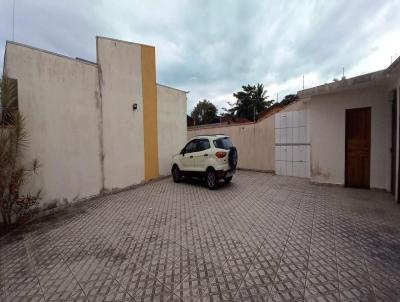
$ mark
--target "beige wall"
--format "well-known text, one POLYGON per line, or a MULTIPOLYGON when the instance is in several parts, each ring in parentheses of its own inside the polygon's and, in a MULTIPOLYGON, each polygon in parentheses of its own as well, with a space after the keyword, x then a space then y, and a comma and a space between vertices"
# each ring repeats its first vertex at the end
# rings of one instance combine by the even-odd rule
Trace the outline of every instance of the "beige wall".
POLYGON ((41 188, 44 201, 71 200, 98 194, 101 186, 100 146, 99 139, 99 110, 97 97, 99 93, 96 65, 85 63, 14 44, 7 43, 5 73, 11 78, 18 79, 18 94, 19 108, 26 119, 26 127, 29 133, 29 147, 26 151, 25 159, 28 163, 37 158, 42 166, 37 176, 27 181, 23 191, 34 193, 41 188))
POLYGON ((312 97, 307 103, 308 109, 309 124, 311 141, 311 179, 317 182, 330 183, 343 185, 345 181, 345 109, 363 107, 371 107, 371 146, 370 187, 375 188, 390 189, 390 149, 391 145, 390 136, 391 131, 390 126, 390 117, 391 107, 389 89, 382 87, 371 87, 345 92, 312 97))
POLYGON ((159 162, 159 171, 160 175, 170 175, 171 163, 172 156, 180 152, 186 142, 187 131, 186 114, 186 92, 161 85, 157 85, 157 94, 158 104, 157 108, 158 132, 158 146, 159 150, 158 154, 159 162))
MULTIPOLYGON (((30 146, 27 150, 25 161, 30 162, 34 159, 38 159, 42 165, 37 176, 28 179, 23 190, 33 194, 42 189, 42 206, 49 203, 70 202, 100 194, 105 190, 125 187, 143 182, 145 176, 143 94, 141 49, 143 45, 106 38, 97 37, 97 64, 71 58, 12 42, 7 42, 4 69, 4 73, 18 81, 18 95, 19 109, 26 119, 26 127, 29 133, 30 146), (132 109, 133 103, 137 103, 137 110, 132 109)), ((153 131, 155 141, 159 146, 155 153, 160 162, 156 164, 156 172, 164 175, 169 174, 170 159, 186 142, 186 93, 182 91, 157 84, 157 93, 153 100, 157 114, 156 118, 151 117, 150 126, 154 129, 161 129, 159 133, 153 131)), ((155 77, 152 77, 152 83, 156 88, 155 77)), ((149 163, 154 166, 154 160, 149 163)))
POLYGON ((144 180, 144 154, 143 121, 143 107, 141 67, 141 45, 102 38, 97 38, 98 63, 101 71, 100 81, 102 96, 104 163, 104 189, 120 188, 139 183, 144 180), (137 110, 132 110, 133 102, 138 104, 137 110))
POLYGON ((274 171, 275 167, 275 154, 274 121, 274 115, 255 123, 224 126, 191 128, 188 132, 188 139, 197 135, 206 134, 224 134, 230 136, 233 143, 238 151, 238 168, 267 171, 274 171))

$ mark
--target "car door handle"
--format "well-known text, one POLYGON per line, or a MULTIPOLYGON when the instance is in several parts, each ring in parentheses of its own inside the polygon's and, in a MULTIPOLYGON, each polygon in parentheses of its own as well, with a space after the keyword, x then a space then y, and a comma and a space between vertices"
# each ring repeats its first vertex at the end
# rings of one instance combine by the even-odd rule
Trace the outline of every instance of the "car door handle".
POLYGON ((208 154, 204 154, 204 156, 208 156, 208 154))
POLYGON ((190 158, 193 158, 193 156, 190 156, 190 158))

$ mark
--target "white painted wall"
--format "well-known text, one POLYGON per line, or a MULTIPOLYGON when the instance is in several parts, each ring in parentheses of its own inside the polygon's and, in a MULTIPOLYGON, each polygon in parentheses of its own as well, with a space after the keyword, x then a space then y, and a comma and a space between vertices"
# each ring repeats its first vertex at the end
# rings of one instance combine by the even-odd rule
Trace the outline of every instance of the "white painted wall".
POLYGON ((143 129, 143 105, 141 71, 141 48, 138 44, 97 37, 97 46, 98 63, 100 71, 100 82, 102 95, 103 131, 105 189, 121 188, 142 182, 144 178, 144 152, 143 129), (137 110, 132 110, 133 102, 138 104, 137 110))
POLYGON ((42 189, 43 202, 68 200, 70 202, 76 199, 99 194, 101 185, 99 130, 98 121, 99 114, 98 99, 99 92, 96 65, 79 62, 75 60, 14 44, 7 43, 5 71, 10 78, 18 79, 18 94, 19 108, 26 119, 26 128, 29 134, 29 147, 26 151, 25 161, 30 162, 37 157, 42 166, 37 176, 27 180, 22 191, 34 194, 37 190, 42 189))
POLYGON ((160 176, 169 175, 171 168, 172 156, 180 152, 186 143, 187 132, 186 111, 186 92, 161 85, 157 85, 157 113, 158 135, 158 146, 159 150, 158 154, 159 162, 159 172, 160 176))
POLYGON ((390 190, 390 174, 387 170, 388 164, 390 160, 390 123, 391 105, 389 101, 391 97, 389 89, 377 86, 338 93, 312 97, 310 101, 307 103, 311 138, 311 179, 317 182, 338 184, 343 185, 345 182, 345 109, 365 107, 371 107, 371 147, 370 184, 371 188, 378 188, 390 190))

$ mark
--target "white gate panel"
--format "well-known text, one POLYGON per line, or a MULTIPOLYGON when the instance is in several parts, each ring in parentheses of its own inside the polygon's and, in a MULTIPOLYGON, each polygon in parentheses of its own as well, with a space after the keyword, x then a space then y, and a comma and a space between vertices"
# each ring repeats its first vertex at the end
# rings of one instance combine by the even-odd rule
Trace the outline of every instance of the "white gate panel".
POLYGON ((298 127, 299 125, 299 111, 293 111, 292 114, 292 127, 298 127))
POLYGON ((280 128, 286 128, 287 126, 287 114, 280 114, 280 128))
POLYGON ((300 127, 299 128, 299 143, 306 143, 307 141, 307 136, 306 127, 302 127, 304 126, 300 127))
POLYGON ((280 131, 281 134, 280 139, 280 143, 282 144, 286 144, 287 142, 287 128, 281 128, 280 131))
POLYGON ((306 126, 306 111, 304 110, 300 111, 298 111, 299 119, 298 127, 299 126, 307 127, 306 126))
POLYGON ((300 177, 306 177, 306 163, 304 162, 293 162, 293 176, 300 177))
POLYGON ((275 114, 275 129, 280 128, 281 128, 280 123, 280 116, 279 114, 275 114))
POLYGON ((293 160, 294 162, 299 161, 300 161, 300 147, 302 146, 294 145, 293 148, 293 160))
POLYGON ((281 133, 280 131, 282 130, 278 128, 279 129, 275 129, 275 144, 279 144, 281 143, 280 139, 281 133))
POLYGON ((290 128, 286 128, 286 144, 293 144, 293 129, 292 127, 290 128))
POLYGON ((275 173, 278 175, 283 175, 282 171, 282 167, 281 165, 282 161, 280 161, 276 160, 275 163, 275 173))
POLYGON ((288 145, 284 147, 285 149, 286 156, 285 161, 290 162, 294 161, 293 160, 293 146, 290 146, 288 145))
POLYGON ((284 161, 280 161, 280 167, 281 175, 286 175, 286 162, 284 161))
POLYGON ((293 130, 293 144, 297 144, 300 143, 300 131, 299 127, 294 127, 293 130))
POLYGON ((275 161, 280 161, 281 159, 281 146, 276 146, 275 149, 275 161))
POLYGON ((293 112, 287 112, 287 121, 286 128, 289 128, 293 127, 293 112))
POLYGON ((310 177, 310 152, 307 128, 307 120, 306 111, 302 110, 303 111, 297 111, 278 113, 275 116, 275 170, 276 174, 281 175, 301 177, 310 177))

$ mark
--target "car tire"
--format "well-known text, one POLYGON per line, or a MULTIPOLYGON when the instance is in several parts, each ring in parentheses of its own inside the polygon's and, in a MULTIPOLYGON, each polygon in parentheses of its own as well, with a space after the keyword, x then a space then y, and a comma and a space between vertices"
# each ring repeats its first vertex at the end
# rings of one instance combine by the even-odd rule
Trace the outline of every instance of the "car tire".
POLYGON ((238 160, 238 153, 236 148, 231 146, 228 158, 228 161, 229 165, 233 170, 236 169, 237 164, 238 160))
POLYGON ((206 179, 205 179, 207 187, 211 190, 213 190, 217 188, 218 184, 218 180, 217 175, 215 171, 211 169, 209 169, 206 173, 206 179))
POLYGON ((172 174, 173 180, 176 184, 177 183, 181 182, 182 177, 181 176, 180 170, 179 170, 178 166, 174 165, 174 167, 173 167, 171 172, 172 174))
POLYGON ((232 176, 224 178, 225 183, 230 183, 231 182, 233 177, 232 176))

